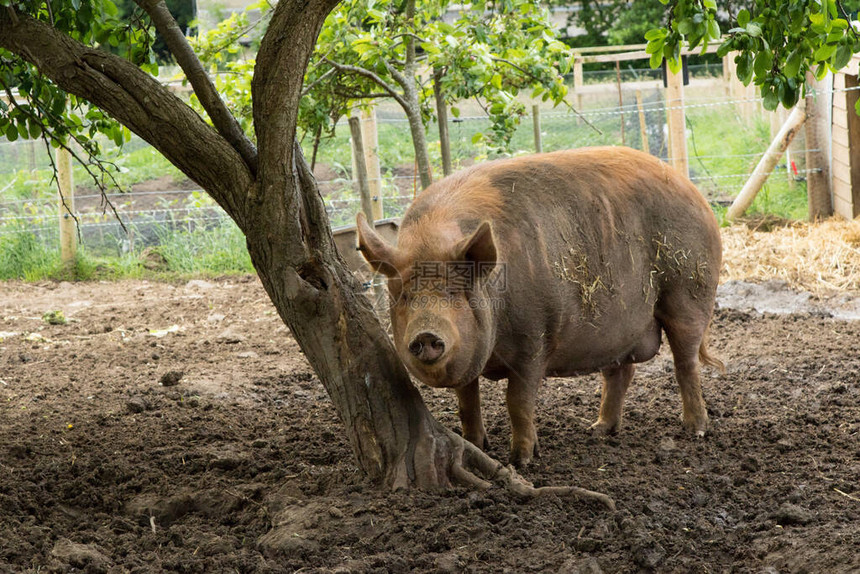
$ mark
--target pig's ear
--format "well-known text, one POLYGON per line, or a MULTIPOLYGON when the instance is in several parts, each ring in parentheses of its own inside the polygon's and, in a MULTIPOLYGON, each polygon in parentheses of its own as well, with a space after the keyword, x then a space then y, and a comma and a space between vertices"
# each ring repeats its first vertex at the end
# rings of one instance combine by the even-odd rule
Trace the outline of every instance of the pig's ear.
POLYGON ((459 259, 475 263, 476 267, 476 276, 484 277, 495 268, 497 260, 497 252, 493 235, 491 225, 487 220, 481 223, 473 234, 461 242, 460 253, 459 259))
POLYGON ((364 257, 375 271, 383 273, 387 276, 392 277, 398 274, 396 264, 397 254, 395 249, 384 241, 368 223, 364 214, 359 212, 356 219, 358 236, 358 248, 364 257))

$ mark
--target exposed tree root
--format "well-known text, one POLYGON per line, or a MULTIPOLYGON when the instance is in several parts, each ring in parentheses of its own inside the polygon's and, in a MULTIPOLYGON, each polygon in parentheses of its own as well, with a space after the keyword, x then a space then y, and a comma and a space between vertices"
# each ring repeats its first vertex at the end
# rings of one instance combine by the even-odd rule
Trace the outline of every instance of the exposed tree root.
POLYGON ((487 489, 493 486, 493 481, 500 482, 509 490, 518 496, 525 498, 534 498, 545 495, 569 496, 588 501, 596 501, 613 512, 616 508, 613 499, 604 494, 573 486, 556 486, 536 487, 518 473, 512 465, 506 466, 494 459, 466 440, 452 432, 448 431, 450 439, 455 449, 453 458, 452 475, 455 482, 461 485, 481 489, 487 489), (481 479, 478 474, 482 475, 490 480, 481 479))

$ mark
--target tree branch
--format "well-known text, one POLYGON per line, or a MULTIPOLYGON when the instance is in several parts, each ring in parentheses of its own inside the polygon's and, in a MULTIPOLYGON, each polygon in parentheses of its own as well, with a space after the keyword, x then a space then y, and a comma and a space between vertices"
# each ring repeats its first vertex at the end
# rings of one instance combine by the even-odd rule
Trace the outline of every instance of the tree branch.
POLYGON ((405 106, 405 101, 401 95, 394 87, 372 71, 356 66, 341 64, 324 57, 322 61, 327 63, 339 72, 361 76, 372 81, 378 85, 384 90, 402 106, 405 106))
MULTIPOLYGON (((72 148, 51 132, 48 126, 42 125, 42 131, 41 138, 45 146, 53 171, 52 181, 56 183, 60 197, 64 206, 74 220, 80 237, 79 219, 66 204, 66 199, 57 179, 57 168, 54 158, 51 153, 51 143, 55 142, 58 146, 67 151, 84 169, 91 178, 99 191, 105 208, 109 207, 122 228, 127 233, 126 227, 115 207, 108 197, 104 179, 107 178, 112 186, 121 190, 121 187, 106 165, 118 170, 116 165, 94 156, 90 149, 82 143, 81 139, 75 133, 69 136, 81 146, 87 154, 87 161, 80 157, 72 148), (90 167, 93 163, 98 169, 102 177, 97 176, 90 167)), ((1 78, 0 84, 3 88, 10 105, 17 109, 36 122, 41 124, 40 118, 19 104, 12 90, 1 78)), ((40 102, 30 97, 30 103, 42 114, 56 122, 61 121, 49 110, 42 106, 40 102)))
MULTIPOLYGON (((409 82, 409 78, 398 70, 390 65, 389 61, 384 61, 384 66, 385 64, 387 70, 398 84, 404 89, 404 91, 414 90, 413 85, 409 82)), ((405 97, 402 103, 399 99, 398 101, 404 107, 405 97)))
POLYGON ((242 228, 245 221, 244 195, 235 192, 250 188, 252 180, 250 168, 234 148, 192 109, 153 78, 126 60, 102 50, 87 47, 50 26, 10 7, 0 10, 0 46, 28 61, 64 90, 85 99, 105 111, 153 146, 184 173, 204 188, 242 228), (200 157, 205 157, 209 160, 201 163, 200 157))
POLYGON ((248 165, 253 175, 257 172, 258 156, 256 148, 244 132, 219 95, 216 88, 173 17, 163 0, 135 0, 149 15, 156 28, 161 35, 191 84, 199 100, 209 116, 218 132, 236 149, 248 165))
POLYGON ((499 63, 503 63, 517 70, 525 75, 534 81, 540 83, 544 82, 538 77, 529 72, 520 66, 514 63, 507 59, 498 57, 491 57, 492 61, 499 63))

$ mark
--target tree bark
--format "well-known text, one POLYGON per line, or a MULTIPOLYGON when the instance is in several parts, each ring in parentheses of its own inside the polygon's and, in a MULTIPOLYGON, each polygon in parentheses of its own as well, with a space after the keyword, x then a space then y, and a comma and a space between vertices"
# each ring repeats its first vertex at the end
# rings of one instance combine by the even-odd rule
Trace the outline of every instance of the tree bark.
POLYGON ((442 80, 444 76, 444 71, 440 68, 434 68, 434 95, 436 104, 440 143, 440 148, 442 160, 443 172, 446 177, 453 172, 449 134, 448 123, 447 105, 445 101, 442 84, 442 80))

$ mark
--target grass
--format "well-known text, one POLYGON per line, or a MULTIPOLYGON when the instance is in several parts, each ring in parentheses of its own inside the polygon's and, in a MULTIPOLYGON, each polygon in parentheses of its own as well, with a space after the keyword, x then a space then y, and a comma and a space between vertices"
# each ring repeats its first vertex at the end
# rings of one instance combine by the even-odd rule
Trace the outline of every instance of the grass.
MULTIPOLYGON (((30 142, 17 143, 20 149, 11 148, 12 144, 0 145, 0 202, 23 200, 53 199, 56 195, 57 191, 50 162, 46 158, 44 146, 39 142, 30 142), (27 168, 22 167, 26 162, 27 168)), ((127 189, 133 184, 169 175, 175 182, 185 179, 184 175, 157 151, 140 140, 133 140, 121 148, 107 147, 103 158, 117 168, 112 174, 121 188, 127 189)), ((76 162, 73 162, 73 180, 77 186, 94 187, 93 180, 86 170, 76 162)))
MULTIPOLYGON (((169 222, 131 238, 105 232, 81 246, 75 269, 78 278, 107 278, 245 273, 253 271, 242 234, 230 221, 208 226, 186 227, 169 222), (136 248, 130 238, 142 244, 136 248)), ((0 146, 0 252, 0 279, 36 280, 69 276, 59 261, 53 211, 29 225, 46 226, 39 236, 27 231, 14 216, 40 215, 39 204, 53 202, 56 194, 49 165, 33 170, 15 169, 34 157, 8 145, 0 146)), ((716 215, 725 225, 725 204, 737 193, 770 140, 770 123, 763 119, 745 122, 731 104, 687 108, 690 175, 715 206, 716 215)), ((590 125, 564 108, 542 108, 542 144, 545 151, 595 145, 620 145, 624 126, 624 144, 641 148, 640 127, 633 94, 625 93, 624 105, 635 104, 626 114, 606 113, 606 109, 617 105, 617 95, 585 107, 590 125)), ((397 107, 385 106, 379 109, 379 148, 384 198, 402 194, 411 184, 413 153, 408 123, 398 119, 397 107)), ((336 181, 320 185, 335 210, 332 215, 333 224, 352 223, 359 202, 350 182, 351 158, 348 130, 342 125, 335 136, 322 141, 316 162, 332 170, 320 179, 336 181)), ((107 158, 117 166, 116 178, 122 186, 166 176, 178 181, 184 176, 152 148, 135 139, 120 150, 110 150, 107 158)), ((801 180, 791 187, 783 169, 769 179, 749 210, 752 216, 767 214, 790 220, 806 218, 806 185, 801 180)), ((451 124, 450 133, 455 167, 487 159, 490 152, 474 135, 490 128, 479 107, 465 102, 460 120, 451 124)), ((665 111, 645 111, 651 153, 664 157, 667 153, 663 124, 665 111)), ((532 118, 526 116, 512 139, 513 156, 534 151, 532 118)), ((435 173, 440 173, 440 149, 436 124, 427 126, 428 143, 435 173)), ((663 105, 658 92, 643 93, 646 109, 663 105)), ((89 185, 87 174, 78 166, 74 174, 78 185, 89 185)), ((304 143, 306 157, 311 157, 310 141, 304 143)), ((395 202, 386 201, 389 210, 395 202)))
POLYGON ((73 270, 65 269, 60 259, 58 232, 41 236, 25 231, 0 235, 0 280, 18 279, 28 281, 51 279, 70 279, 85 280, 154 277, 164 279, 253 273, 253 267, 245 245, 245 238, 233 222, 225 219, 211 226, 179 231, 165 227, 158 231, 159 243, 157 247, 144 247, 116 256, 97 254, 85 245, 79 246, 73 270))

